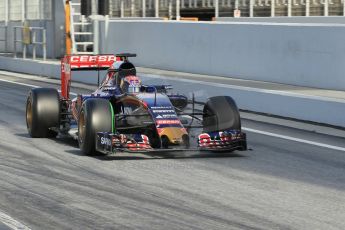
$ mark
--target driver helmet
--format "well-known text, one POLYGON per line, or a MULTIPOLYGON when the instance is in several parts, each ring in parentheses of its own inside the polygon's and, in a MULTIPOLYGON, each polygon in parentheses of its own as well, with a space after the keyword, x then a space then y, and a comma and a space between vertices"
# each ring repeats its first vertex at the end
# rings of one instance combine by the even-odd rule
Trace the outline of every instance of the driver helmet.
POLYGON ((138 76, 130 75, 129 76, 123 77, 121 80, 121 82, 120 87, 123 93, 139 93, 141 88, 141 81, 138 76))

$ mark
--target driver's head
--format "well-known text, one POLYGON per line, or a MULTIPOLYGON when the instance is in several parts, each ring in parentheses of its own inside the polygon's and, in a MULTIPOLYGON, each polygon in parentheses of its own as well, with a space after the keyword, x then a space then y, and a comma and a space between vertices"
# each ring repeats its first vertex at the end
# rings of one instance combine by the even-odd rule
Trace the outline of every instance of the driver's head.
POLYGON ((132 75, 121 78, 121 82, 120 87, 123 93, 138 93, 140 92, 141 84, 141 80, 136 76, 132 75))

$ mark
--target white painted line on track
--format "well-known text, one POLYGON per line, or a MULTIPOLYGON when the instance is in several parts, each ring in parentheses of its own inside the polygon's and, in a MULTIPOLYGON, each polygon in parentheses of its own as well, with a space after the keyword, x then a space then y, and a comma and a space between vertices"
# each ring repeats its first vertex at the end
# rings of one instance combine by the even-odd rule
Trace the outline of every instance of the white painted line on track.
POLYGON ((245 127, 242 127, 243 130, 246 131, 264 135, 268 136, 275 137, 283 139, 297 142, 322 147, 334 150, 343 151, 345 152, 345 148, 343 147, 335 146, 321 143, 307 140, 301 139, 279 134, 263 131, 249 128, 245 127))
MULTIPOLYGON (((330 145, 316 142, 302 139, 292 137, 284 135, 258 130, 245 127, 242 127, 242 129, 246 131, 260 134, 268 136, 275 137, 283 139, 311 145, 317 146, 334 150, 343 151, 345 152, 345 148, 337 146, 330 145)), ((8 80, 0 79, 0 81, 27 86, 29 87, 38 88, 39 86, 29 84, 13 81, 8 80)), ((76 93, 70 92, 71 95, 77 95, 76 93)))
MULTIPOLYGON (((0 79, 0 81, 3 81, 4 82, 16 84, 30 87, 35 88, 39 88, 40 86, 28 84, 26 83, 24 83, 13 81, 2 79, 0 79)), ((77 93, 71 92, 69 93, 72 95, 77 96, 77 93)), ((61 90, 57 90, 60 92, 61 92, 61 90)))
POLYGON ((7 226, 11 229, 16 230, 30 230, 30 228, 26 226, 14 219, 8 215, 0 211, 0 222, 1 222, 7 226))
POLYGON ((0 81, 3 81, 4 82, 16 84, 30 87, 34 88, 38 88, 40 86, 28 84, 19 82, 12 81, 3 79, 0 79, 0 81))

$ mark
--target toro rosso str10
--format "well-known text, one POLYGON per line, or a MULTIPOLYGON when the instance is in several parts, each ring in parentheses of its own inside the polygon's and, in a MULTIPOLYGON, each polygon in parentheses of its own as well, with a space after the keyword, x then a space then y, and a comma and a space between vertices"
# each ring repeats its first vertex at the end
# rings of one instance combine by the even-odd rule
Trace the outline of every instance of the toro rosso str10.
POLYGON ((228 96, 221 96, 211 97, 204 103, 195 101, 194 96, 190 99, 183 95, 171 93, 172 87, 168 85, 145 85, 137 75, 135 67, 127 58, 137 56, 133 54, 119 54, 117 55, 105 55, 83 56, 73 55, 64 57, 61 62, 61 96, 56 89, 48 88, 36 88, 31 90, 27 98, 26 111, 26 121, 28 131, 31 137, 54 137, 60 134, 72 135, 78 140, 80 149, 85 154, 90 155, 97 152, 108 153, 115 153, 119 151, 140 152, 182 150, 198 150, 221 151, 246 150, 246 135, 242 132, 239 112, 234 100, 228 96), (107 74, 94 92, 89 95, 81 94, 70 100, 71 72, 80 70, 107 70, 107 74))

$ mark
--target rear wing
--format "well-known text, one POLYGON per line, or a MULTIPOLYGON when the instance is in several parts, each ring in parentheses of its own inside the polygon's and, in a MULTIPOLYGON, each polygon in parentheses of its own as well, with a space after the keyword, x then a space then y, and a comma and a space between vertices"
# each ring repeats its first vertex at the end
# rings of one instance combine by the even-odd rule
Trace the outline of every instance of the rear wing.
POLYGON ((69 94, 71 81, 72 71, 99 70, 105 70, 111 67, 115 61, 121 61, 124 57, 120 55, 65 55, 61 60, 61 94, 64 99, 69 99, 69 94))

